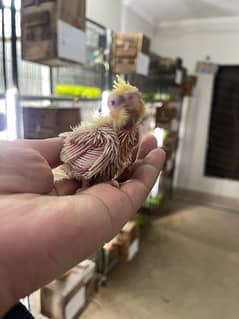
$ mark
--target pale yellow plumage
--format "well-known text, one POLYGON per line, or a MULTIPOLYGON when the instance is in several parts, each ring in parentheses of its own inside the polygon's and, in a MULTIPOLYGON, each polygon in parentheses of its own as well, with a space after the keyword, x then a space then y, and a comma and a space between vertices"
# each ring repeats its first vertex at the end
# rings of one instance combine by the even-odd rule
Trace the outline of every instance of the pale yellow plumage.
POLYGON ((144 103, 137 88, 131 85, 118 76, 114 84, 114 88, 110 96, 113 99, 110 116, 99 118, 93 121, 74 128, 72 132, 67 135, 65 139, 65 144, 62 151, 61 156, 62 161, 67 164, 68 168, 70 167, 70 173, 71 177, 81 180, 85 180, 92 184, 99 182, 104 182, 118 177, 132 162, 132 153, 134 148, 138 142, 138 129, 139 123, 144 113, 144 103), (117 101, 122 101, 123 105, 114 102, 114 96, 119 97, 117 101))

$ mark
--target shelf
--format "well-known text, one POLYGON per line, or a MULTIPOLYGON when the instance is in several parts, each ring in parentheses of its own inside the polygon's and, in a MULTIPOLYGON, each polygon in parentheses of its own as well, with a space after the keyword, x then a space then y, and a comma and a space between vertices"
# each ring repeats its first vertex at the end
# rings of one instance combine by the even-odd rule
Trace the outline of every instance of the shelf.
POLYGON ((165 104, 177 102, 179 102, 181 101, 176 99, 172 99, 162 100, 164 99, 149 100, 146 99, 145 101, 144 99, 145 103, 153 103, 151 104, 156 103, 161 103, 165 104))
POLYGON ((90 101, 94 102, 101 101, 101 99, 97 99, 77 98, 66 97, 52 96, 38 96, 22 95, 21 97, 20 95, 20 100, 23 101, 27 102, 28 101, 44 101, 48 100, 53 101, 72 102, 92 102, 90 101))
MULTIPOLYGON (((45 101, 49 100, 50 101, 69 102, 99 102, 102 100, 100 99, 95 99, 79 98, 75 98, 64 96, 42 96, 38 95, 34 96, 28 95, 19 95, 20 100, 24 102, 45 101)), ((6 96, 4 93, 0 93, 0 100, 2 100, 6 98, 6 96)))

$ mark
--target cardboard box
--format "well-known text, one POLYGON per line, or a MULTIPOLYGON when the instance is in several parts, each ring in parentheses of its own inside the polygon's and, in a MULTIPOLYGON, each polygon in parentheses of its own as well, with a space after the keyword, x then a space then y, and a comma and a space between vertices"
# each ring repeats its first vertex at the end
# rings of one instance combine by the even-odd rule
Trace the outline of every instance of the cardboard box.
POLYGON ((96 255, 96 268, 98 273, 102 276, 101 278, 102 282, 106 281, 107 277, 110 272, 119 262, 119 246, 118 246, 116 238, 113 238, 109 243, 105 244, 103 248, 98 251, 96 255))
POLYGON ((166 105, 162 106, 164 107, 157 107, 156 110, 156 120, 157 126, 160 123, 168 123, 173 120, 173 119, 177 117, 177 108, 172 106, 166 105))
POLYGON ((139 250, 139 228, 137 222, 133 221, 130 221, 125 225, 121 231, 117 236, 117 244, 119 248, 119 257, 121 261, 128 262, 132 260, 135 257, 139 250))
POLYGON ((42 139, 46 138, 55 137, 64 132, 69 131, 71 126, 74 126, 79 124, 81 120, 80 112, 80 108, 67 108, 45 107, 23 107, 24 138, 29 139, 42 139))
POLYGON ((138 47, 138 34, 125 34, 119 33, 114 36, 113 49, 113 57, 116 58, 136 58, 138 53, 139 48, 138 47))
POLYGON ((118 33, 114 36, 113 45, 113 60, 112 65, 115 73, 123 73, 127 74, 134 73, 138 73, 144 75, 148 75, 150 60, 149 56, 150 46, 150 39, 145 36, 144 34, 140 33, 118 33))
MULTIPOLYGON (((165 151, 166 155, 166 161, 170 160, 172 156, 173 152, 173 151, 170 147, 166 146, 164 146, 161 148, 165 151)), ((165 164, 166 166, 166 163, 165 164)))
POLYGON ((132 73, 136 73, 137 69, 137 59, 133 58, 116 58, 113 60, 113 64, 114 72, 117 73, 128 74, 132 73))
POLYGON ((61 0, 49 1, 37 1, 38 5, 36 5, 36 1, 26 0, 22 2, 21 18, 22 32, 22 58, 26 60, 54 66, 66 65, 70 63, 85 63, 86 59, 85 28, 85 18, 86 4, 85 0, 71 0, 65 1, 61 0))
POLYGON ((136 58, 139 52, 143 53, 147 55, 149 55, 150 47, 150 39, 143 34, 141 33, 118 33, 114 35, 113 48, 113 56, 116 58, 120 57, 121 58, 136 58))
POLYGON ((81 313, 96 291, 97 289, 96 274, 95 276, 96 267, 94 261, 86 260, 80 264, 63 280, 56 280, 48 285, 41 289, 41 313, 46 316, 52 319, 70 319, 74 318, 81 313))
POLYGON ((115 73, 124 74, 130 74, 135 73, 147 76, 149 71, 150 60, 149 56, 142 53, 139 53, 136 58, 125 58, 117 57, 112 60, 112 66, 115 73))
POLYGON ((176 68, 177 60, 172 58, 159 56, 158 63, 159 63, 159 67, 166 68, 176 68))
POLYGON ((173 133, 172 133, 166 137, 163 144, 165 148, 166 147, 172 149, 170 150, 175 150, 177 146, 178 136, 177 134, 173 133))
POLYGON ((104 245, 104 247, 97 252, 95 260, 96 262, 96 268, 98 273, 101 274, 101 283, 105 283, 107 281, 107 277, 111 270, 115 268, 120 262, 129 262, 135 257, 138 252, 139 248, 139 227, 137 221, 129 221, 124 227, 119 234, 108 243, 104 245))
POLYGON ((183 83, 182 84, 182 95, 185 96, 192 96, 193 90, 197 83, 197 77, 195 76, 186 76, 184 79, 183 83))

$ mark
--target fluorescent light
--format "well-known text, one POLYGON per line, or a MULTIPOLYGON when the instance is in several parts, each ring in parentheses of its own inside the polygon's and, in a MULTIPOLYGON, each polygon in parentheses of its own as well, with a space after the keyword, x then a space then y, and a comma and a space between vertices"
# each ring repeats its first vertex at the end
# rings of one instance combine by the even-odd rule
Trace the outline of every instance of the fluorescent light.
POLYGON ((164 129, 160 128, 156 127, 158 128, 155 128, 154 133, 155 138, 156 136, 158 147, 162 147, 163 146, 164 134, 164 129))
POLYGON ((103 91, 102 96, 102 108, 101 112, 102 116, 108 115, 109 113, 108 103, 108 99, 110 92, 108 91, 103 91))
POLYGON ((6 91, 6 101, 7 107, 6 111, 7 125, 7 139, 9 140, 13 140, 17 139, 17 123, 16 104, 16 96, 17 90, 14 88, 6 91))
POLYGON ((159 192, 160 177, 161 176, 159 176, 153 188, 152 189, 151 193, 149 194, 154 198, 156 198, 158 196, 159 192))
MULTIPOLYGON (((153 133, 157 140, 157 143, 158 147, 162 147, 163 146, 164 136, 164 129, 157 127, 156 129, 155 127, 154 133, 153 133)), ((159 176, 153 188, 152 187, 151 196, 155 198, 156 197, 157 197, 159 192, 160 176, 159 176)))

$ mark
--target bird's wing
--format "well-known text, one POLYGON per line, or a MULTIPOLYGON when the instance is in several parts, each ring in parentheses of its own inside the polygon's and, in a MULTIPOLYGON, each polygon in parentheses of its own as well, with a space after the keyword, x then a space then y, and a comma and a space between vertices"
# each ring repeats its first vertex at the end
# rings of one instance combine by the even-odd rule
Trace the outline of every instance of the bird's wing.
POLYGON ((99 127, 92 130, 92 128, 88 129, 78 129, 74 131, 69 135, 65 139, 65 143, 61 153, 61 160, 65 163, 70 164, 73 171, 73 176, 77 178, 78 177, 83 177, 87 179, 90 179, 95 176, 101 171, 107 171, 107 167, 114 164, 118 156, 119 148, 119 141, 116 133, 110 126, 104 125, 106 126, 99 127))

